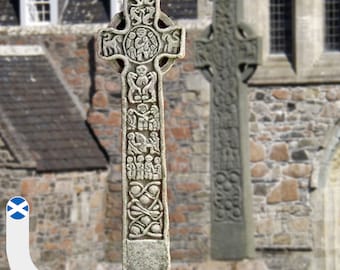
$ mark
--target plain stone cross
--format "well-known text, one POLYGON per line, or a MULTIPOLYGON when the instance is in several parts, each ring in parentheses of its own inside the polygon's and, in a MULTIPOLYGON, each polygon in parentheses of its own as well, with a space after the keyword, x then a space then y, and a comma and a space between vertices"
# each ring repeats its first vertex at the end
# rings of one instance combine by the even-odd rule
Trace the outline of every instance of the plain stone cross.
POLYGON ((259 40, 253 36, 252 32, 246 25, 237 23, 241 7, 238 0, 216 0, 212 25, 206 31, 205 38, 196 43, 196 62, 198 67, 202 69, 208 80, 212 82, 211 121, 211 129, 210 133, 211 139, 211 173, 212 189, 211 202, 212 206, 211 227, 211 254, 214 259, 222 260, 239 259, 252 256, 253 252, 251 202, 248 146, 249 142, 248 127, 248 106, 247 91, 245 83, 255 71, 259 57, 259 40))
POLYGON ((162 81, 163 74, 170 69, 175 59, 184 57, 185 33, 183 29, 175 26, 171 20, 160 10, 160 0, 125 0, 123 13, 116 16, 109 27, 100 31, 98 37, 98 50, 101 58, 112 61, 117 60, 124 66, 121 74, 122 80, 122 175, 123 197, 123 269, 144 270, 165 270, 170 268, 169 241, 169 223, 167 201, 166 168, 164 125, 164 103, 162 81))

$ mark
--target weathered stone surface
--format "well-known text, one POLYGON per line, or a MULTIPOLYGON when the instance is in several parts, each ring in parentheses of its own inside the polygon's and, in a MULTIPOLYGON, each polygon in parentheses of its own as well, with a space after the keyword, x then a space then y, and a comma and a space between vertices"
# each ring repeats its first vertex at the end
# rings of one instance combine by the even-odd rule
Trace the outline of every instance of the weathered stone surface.
POLYGON ((290 98, 290 92, 288 90, 284 89, 277 89, 272 92, 273 97, 275 97, 277 99, 282 100, 286 100, 290 98))
POLYGON ((296 180, 292 179, 290 180, 286 180, 282 181, 281 186, 281 190, 282 200, 285 201, 297 201, 299 198, 298 182, 296 180))
POLYGON ((98 91, 94 96, 92 100, 92 104, 94 107, 105 108, 108 106, 108 98, 105 92, 103 91, 98 91))
POLYGON ((292 159, 298 161, 303 161, 308 160, 308 156, 306 152, 307 151, 301 150, 296 151, 292 152, 292 159))
POLYGON ((197 50, 196 54, 197 66, 202 69, 205 76, 212 84, 212 97, 213 101, 210 112, 212 141, 211 146, 211 178, 213 190, 212 195, 212 205, 211 256, 215 259, 238 259, 250 256, 253 254, 250 202, 249 159, 249 151, 247 98, 245 94, 245 83, 255 71, 258 60, 259 43, 248 26, 238 23, 239 6, 237 0, 216 0, 215 5, 215 13, 212 26, 207 29, 205 39, 196 43, 197 50), (224 238, 228 235, 228 241, 224 238))
POLYGON ((291 242, 291 236, 287 233, 282 233, 274 235, 273 245, 274 243, 274 245, 283 246, 281 245, 285 246, 288 246, 291 242))
MULTIPOLYGON (((122 167, 123 197, 123 269, 156 269, 165 270, 170 268, 169 235, 169 219, 168 215, 165 146, 164 111, 162 78, 165 73, 169 71, 176 58, 184 57, 184 29, 174 26, 173 22, 160 11, 160 1, 143 0, 139 1, 124 0, 124 13, 116 16, 110 27, 99 32, 98 43, 99 56, 109 61, 124 60, 124 67, 122 73, 122 167), (119 26, 124 22, 125 27, 122 31, 119 26), (159 21, 165 26, 160 28, 159 21)), ((172 133, 175 139, 180 140, 191 138, 191 134, 188 128, 173 128, 172 133)), ((170 81, 178 80, 180 73, 176 67, 166 78, 170 81)))
POLYGON ((270 155, 270 159, 277 161, 287 161, 289 160, 288 145, 285 143, 277 143, 279 144, 274 144, 272 147, 270 155))
POLYGON ((281 202, 282 198, 281 190, 281 186, 282 185, 278 184, 270 191, 267 197, 267 203, 269 204, 273 204, 281 202))
POLYGON ((145 240, 137 241, 125 240, 128 242, 125 244, 126 248, 126 265, 124 265, 125 268, 130 270, 142 270, 146 269, 155 270, 169 269, 170 265, 168 249, 168 245, 165 241, 159 240, 145 240))
POLYGON ((258 177, 263 177, 267 174, 269 170, 268 166, 264 163, 258 163, 254 165, 251 170, 251 176, 253 177, 260 178, 258 177))
POLYGON ((312 169, 313 168, 309 165, 305 164, 295 163, 296 164, 291 164, 286 168, 283 171, 284 174, 291 177, 298 178, 305 178, 310 177, 312 169))
POLYGON ((273 204, 278 203, 282 201, 286 202, 291 201, 297 201, 299 198, 298 182, 296 180, 292 179, 287 179, 289 180, 284 180, 275 186, 269 193, 267 197, 267 201, 269 204, 273 204))
POLYGON ((259 143, 255 142, 252 139, 250 142, 250 161, 253 162, 263 161, 265 157, 265 149, 263 145, 259 143))

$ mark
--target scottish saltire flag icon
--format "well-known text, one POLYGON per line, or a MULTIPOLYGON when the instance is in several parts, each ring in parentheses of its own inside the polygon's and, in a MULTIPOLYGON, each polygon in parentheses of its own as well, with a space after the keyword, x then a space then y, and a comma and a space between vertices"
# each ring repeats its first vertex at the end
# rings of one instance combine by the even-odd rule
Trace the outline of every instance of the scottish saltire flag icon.
POLYGON ((11 218, 16 220, 20 220, 23 219, 28 216, 29 212, 29 207, 28 203, 23 197, 17 196, 12 198, 8 201, 6 211, 7 209, 7 215, 11 218))

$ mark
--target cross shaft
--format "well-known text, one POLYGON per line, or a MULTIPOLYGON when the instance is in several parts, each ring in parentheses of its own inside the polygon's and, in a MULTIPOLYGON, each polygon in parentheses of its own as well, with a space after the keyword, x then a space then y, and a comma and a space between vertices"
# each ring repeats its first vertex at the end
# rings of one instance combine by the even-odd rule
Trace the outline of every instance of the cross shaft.
POLYGON ((114 18, 111 26, 100 31, 98 37, 98 51, 101 58, 111 61, 119 59, 125 63, 122 72, 122 168, 123 202, 123 269, 166 269, 170 268, 169 243, 169 223, 167 201, 166 170, 164 123, 164 103, 162 78, 164 73, 169 70, 176 58, 184 57, 184 29, 175 26, 165 14, 161 13, 159 0, 124 0, 124 16, 120 14, 114 18))
POLYGON ((259 56, 259 39, 254 37, 249 27, 238 22, 238 15, 240 11, 239 0, 216 0, 215 3, 213 24, 207 29, 204 38, 196 43, 196 64, 203 72, 212 85, 212 96, 210 116, 211 128, 210 134, 211 140, 210 154, 212 191, 211 196, 212 205, 211 224, 211 240, 212 258, 220 260, 239 259, 251 256, 253 252, 251 227, 250 202, 249 198, 250 190, 248 150, 248 129, 247 92, 245 88, 245 83, 255 71, 259 56))

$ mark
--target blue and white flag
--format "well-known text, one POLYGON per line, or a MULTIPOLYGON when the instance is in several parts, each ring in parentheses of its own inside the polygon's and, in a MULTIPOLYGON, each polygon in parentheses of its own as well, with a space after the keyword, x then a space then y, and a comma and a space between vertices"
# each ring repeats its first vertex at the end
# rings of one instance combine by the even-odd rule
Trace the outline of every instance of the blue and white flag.
POLYGON ((17 196, 10 199, 7 204, 7 216, 13 219, 18 220, 24 219, 24 218, 28 216, 29 212, 29 207, 28 203, 23 197, 17 196))

